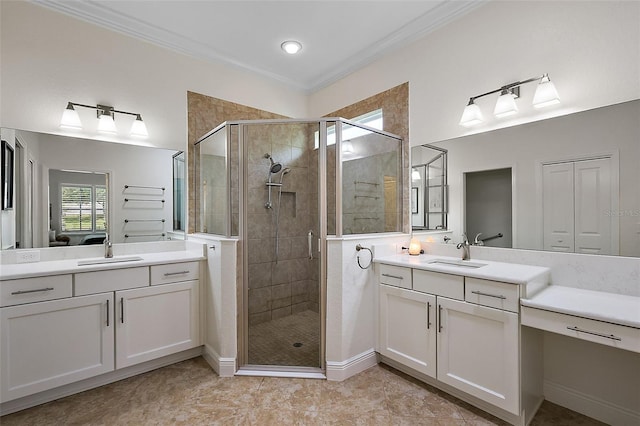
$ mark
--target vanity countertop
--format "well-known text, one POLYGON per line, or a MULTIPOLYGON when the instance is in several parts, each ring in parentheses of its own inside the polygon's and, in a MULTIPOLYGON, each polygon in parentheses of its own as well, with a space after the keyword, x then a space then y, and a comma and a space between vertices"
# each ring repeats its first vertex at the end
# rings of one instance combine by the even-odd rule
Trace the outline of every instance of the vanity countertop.
POLYGON ((117 269, 164 264, 204 260, 205 258, 201 249, 199 250, 186 250, 148 253, 139 253, 128 255, 118 256, 114 256, 115 259, 137 257, 141 258, 141 260, 106 263, 85 265, 79 266, 78 261, 99 260, 104 259, 99 257, 89 258, 81 258, 14 264, 6 264, 0 266, 0 281, 43 276, 117 269))
POLYGON ((640 328, 640 297, 603 292, 556 285, 551 285, 529 299, 521 299, 521 304, 524 306, 582 317, 631 327, 640 328))
POLYGON ((438 260, 445 261, 460 262, 460 258, 424 254, 415 256, 407 254, 397 254, 388 256, 374 258, 374 262, 397 266, 406 267, 482 279, 522 285, 536 283, 547 286, 549 279, 550 268, 510 263, 473 259, 466 261, 462 261, 463 264, 482 264, 483 266, 474 268, 467 266, 450 265, 443 263, 429 263, 438 260))

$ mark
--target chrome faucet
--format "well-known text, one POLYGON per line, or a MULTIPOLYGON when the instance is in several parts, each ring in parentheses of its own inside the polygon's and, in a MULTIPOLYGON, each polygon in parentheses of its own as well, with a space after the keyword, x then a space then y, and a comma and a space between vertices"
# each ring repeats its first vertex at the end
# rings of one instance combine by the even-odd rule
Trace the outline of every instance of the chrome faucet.
POLYGON ((467 238, 466 234, 462 234, 463 241, 462 242, 457 244, 456 248, 458 249, 462 249, 463 250, 462 255, 462 260, 468 260, 470 259, 470 255, 469 242, 467 238))
POLYGON ((483 246, 484 244, 483 240, 479 238, 482 233, 478 233, 475 237, 473 244, 474 245, 483 246))
POLYGON ((104 242, 105 258, 113 258, 112 243, 109 239, 108 233, 106 233, 105 236, 104 242))

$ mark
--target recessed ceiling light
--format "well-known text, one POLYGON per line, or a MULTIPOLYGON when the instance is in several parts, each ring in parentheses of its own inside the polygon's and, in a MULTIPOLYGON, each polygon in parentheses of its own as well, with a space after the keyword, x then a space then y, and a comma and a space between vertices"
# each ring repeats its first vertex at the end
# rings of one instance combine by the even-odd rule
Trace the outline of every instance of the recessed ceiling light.
POLYGON ((281 44, 281 48, 287 53, 292 55, 298 53, 302 48, 302 46, 300 42, 292 40, 287 40, 289 41, 285 41, 281 44))

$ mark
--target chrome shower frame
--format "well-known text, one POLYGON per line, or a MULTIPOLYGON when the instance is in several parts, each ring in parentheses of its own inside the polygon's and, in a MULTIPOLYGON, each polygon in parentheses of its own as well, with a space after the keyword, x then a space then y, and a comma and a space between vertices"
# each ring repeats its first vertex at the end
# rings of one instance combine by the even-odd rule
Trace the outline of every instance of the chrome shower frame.
MULTIPOLYGON (((346 124, 395 139, 402 142, 402 137, 339 117, 328 117, 317 119, 290 119, 240 120, 224 122, 200 138, 196 145, 219 131, 226 131, 226 196, 227 208, 225 212, 225 238, 237 238, 241 241, 242 281, 237 283, 238 304, 237 309, 237 356, 236 361, 237 375, 278 375, 283 373, 291 377, 323 378, 326 367, 326 321, 327 309, 326 302, 327 280, 327 229, 328 225, 327 212, 328 207, 327 192, 327 130, 329 125, 335 125, 335 161, 335 216, 335 238, 343 238, 342 218, 342 124, 346 124), (314 124, 318 124, 319 134, 318 177, 318 222, 319 230, 317 252, 320 258, 319 271, 319 295, 320 329, 319 368, 309 367, 275 366, 262 365, 258 366, 248 364, 248 333, 249 329, 248 292, 248 244, 244 243, 249 238, 248 225, 248 190, 247 183, 249 178, 247 165, 248 152, 245 134, 247 125, 274 124, 314 124), (232 178, 230 154, 232 147, 231 140, 233 127, 237 128, 239 168, 237 181, 239 190, 238 214, 239 224, 237 234, 232 229, 232 192, 231 187, 232 178)), ((404 204, 401 208, 403 229, 407 226, 410 211, 404 204)), ((270 172, 266 185, 270 190, 273 186, 281 188, 281 183, 274 183, 270 172)), ((405 146, 400 142, 400 162, 405 160, 405 146)), ((401 164, 398 178, 405 182, 405 167, 401 164)), ((193 175, 198 176, 198 167, 193 175)))

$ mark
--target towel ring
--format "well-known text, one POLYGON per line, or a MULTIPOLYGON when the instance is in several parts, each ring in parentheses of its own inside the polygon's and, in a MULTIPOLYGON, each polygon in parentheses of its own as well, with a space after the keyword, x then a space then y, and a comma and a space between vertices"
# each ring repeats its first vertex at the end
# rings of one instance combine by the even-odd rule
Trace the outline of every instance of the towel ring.
POLYGON ((371 249, 363 246, 359 243, 356 247, 356 251, 359 252, 362 250, 367 250, 370 254, 370 258, 369 262, 366 266, 362 266, 360 262, 360 256, 358 253, 357 258, 357 263, 360 268, 364 270, 364 269, 368 269, 371 265, 372 264, 373 256, 371 249))

